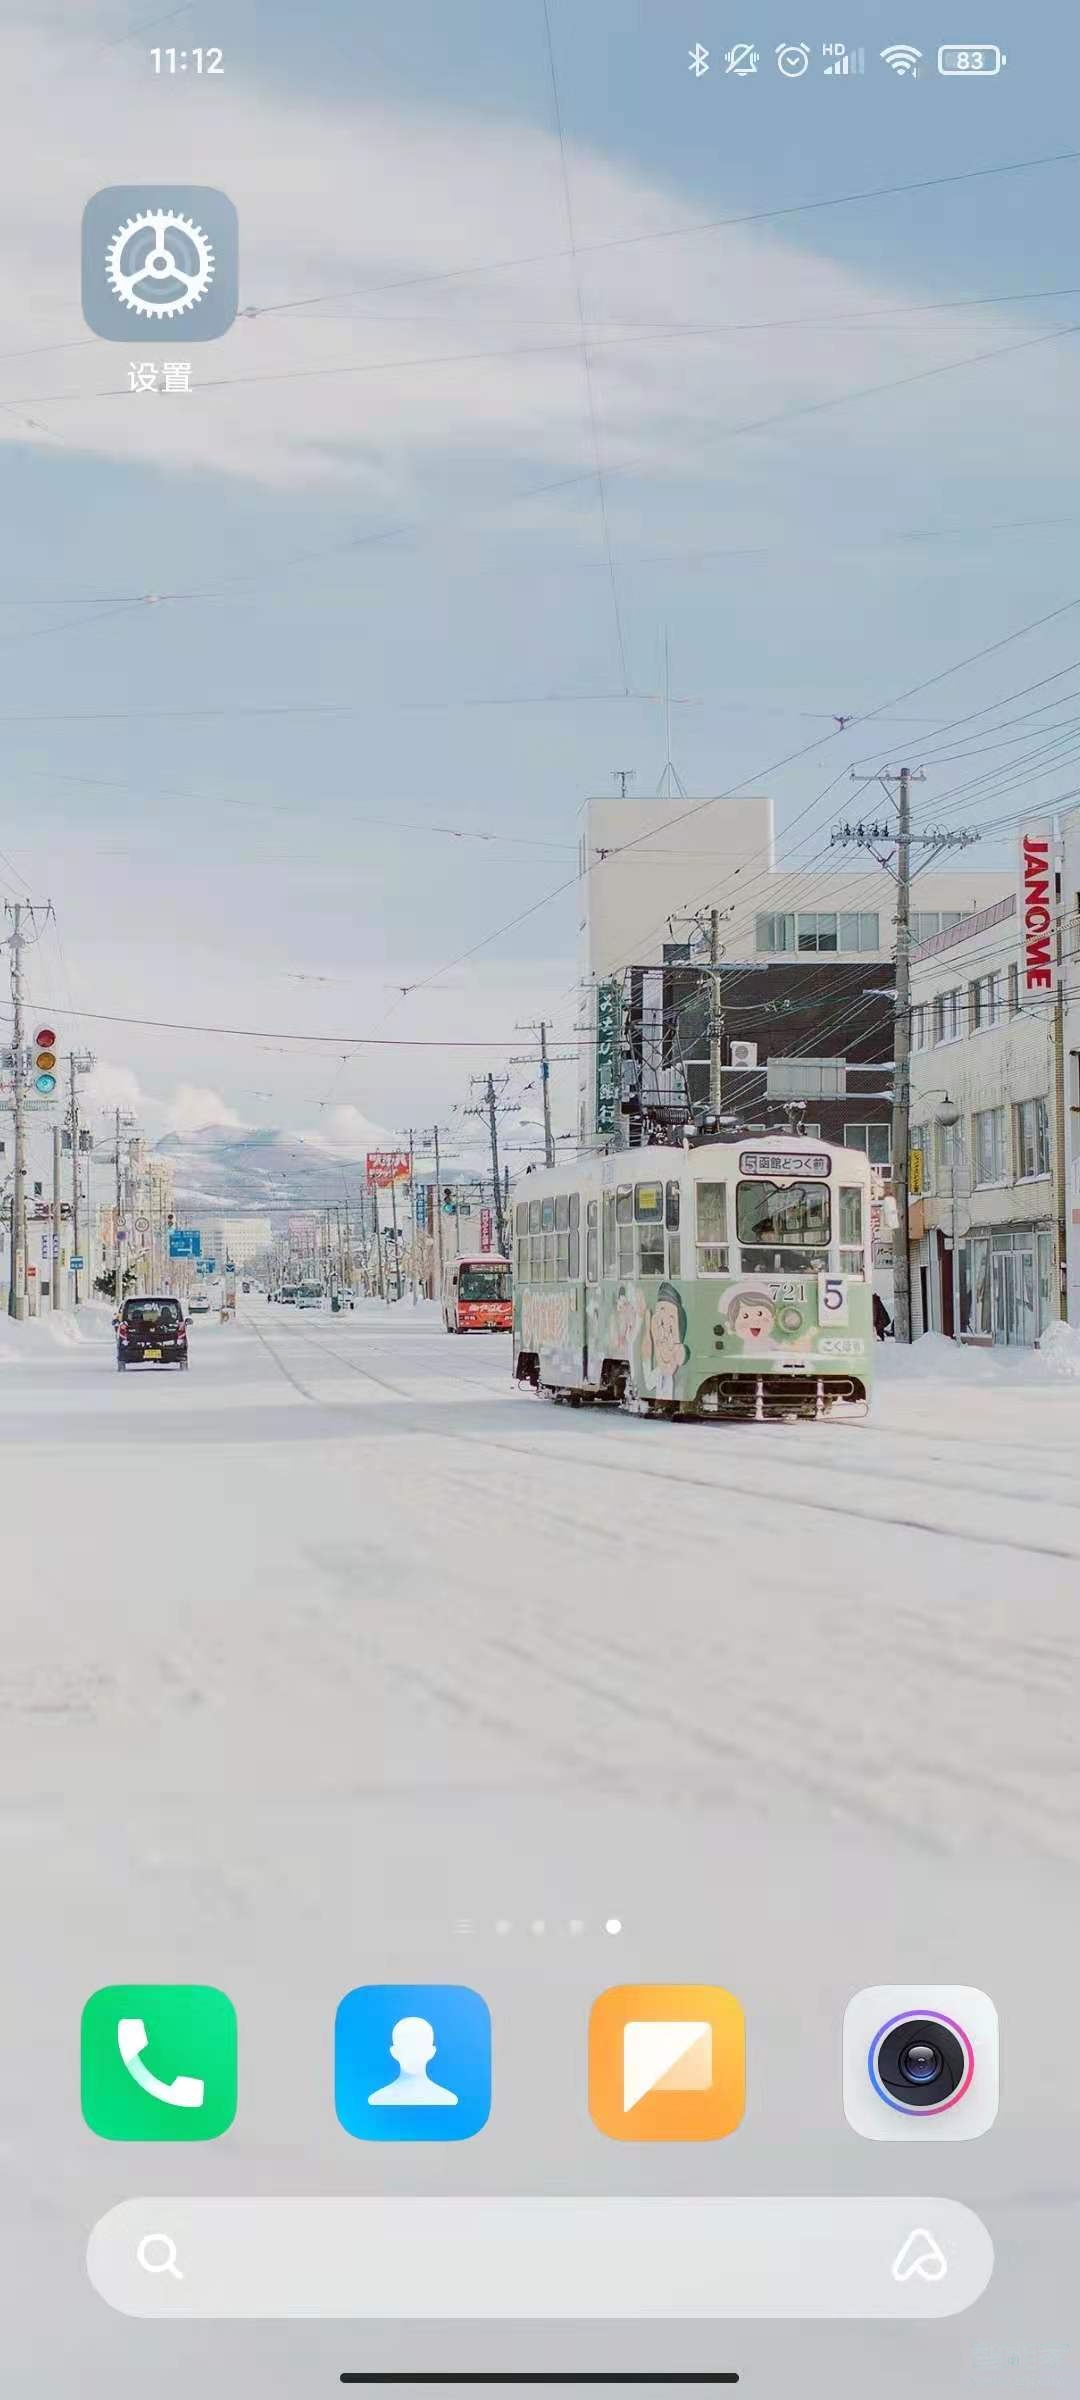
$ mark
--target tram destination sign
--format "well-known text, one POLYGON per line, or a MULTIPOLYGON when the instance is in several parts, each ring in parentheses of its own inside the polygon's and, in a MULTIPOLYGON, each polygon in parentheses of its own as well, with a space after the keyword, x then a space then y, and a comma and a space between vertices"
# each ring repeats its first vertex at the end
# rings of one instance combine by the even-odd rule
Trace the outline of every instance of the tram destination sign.
POLYGON ((774 1149, 748 1149, 740 1153, 739 1168, 741 1174, 748 1177, 794 1177, 827 1178, 831 1169, 831 1159, 828 1153, 774 1149))

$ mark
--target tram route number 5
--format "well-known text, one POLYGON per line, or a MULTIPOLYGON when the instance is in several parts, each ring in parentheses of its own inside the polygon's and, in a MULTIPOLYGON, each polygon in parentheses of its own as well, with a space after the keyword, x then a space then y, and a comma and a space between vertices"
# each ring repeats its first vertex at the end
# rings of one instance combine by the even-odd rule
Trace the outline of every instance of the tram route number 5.
POLYGON ((819 1321, 821 1325, 846 1325, 848 1321, 847 1289, 844 1277, 825 1274, 818 1276, 818 1293, 819 1321))

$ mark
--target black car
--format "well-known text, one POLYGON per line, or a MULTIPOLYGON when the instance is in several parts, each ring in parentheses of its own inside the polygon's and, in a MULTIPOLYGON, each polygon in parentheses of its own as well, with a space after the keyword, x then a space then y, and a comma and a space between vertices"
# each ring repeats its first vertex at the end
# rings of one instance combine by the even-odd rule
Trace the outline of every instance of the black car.
POLYGON ((117 1369, 122 1372, 130 1365, 155 1364, 189 1368, 187 1326, 181 1302, 173 1297, 149 1297, 127 1298, 114 1322, 117 1336, 117 1369))

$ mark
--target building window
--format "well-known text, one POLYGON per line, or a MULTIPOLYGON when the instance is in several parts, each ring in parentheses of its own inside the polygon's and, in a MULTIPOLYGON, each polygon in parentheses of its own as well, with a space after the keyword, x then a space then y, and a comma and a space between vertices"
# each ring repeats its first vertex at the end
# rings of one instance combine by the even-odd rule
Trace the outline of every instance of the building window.
POLYGON ((956 1040, 960 1033, 960 992, 957 987, 936 996, 933 1005, 934 1043, 938 1044, 956 1040))
POLYGON ((891 1128, 889 1123, 844 1123, 844 1143, 846 1147, 860 1151, 866 1156, 871 1164, 887 1172, 891 1164, 891 1128))
POLYGON ((1048 1109, 1045 1098, 1036 1098, 1018 1104, 1015 1109, 1015 1122, 1017 1173, 1020 1180, 1047 1175, 1050 1170, 1050 1141, 1048 1109))
POLYGON ((910 918, 912 944, 918 945, 953 927, 962 921, 964 911, 913 911, 910 918))
POLYGON ((1012 962, 1008 970, 1008 999, 1009 1015, 1015 1015, 1019 1013, 1020 1006, 1019 967, 1017 962, 1012 962))
POLYGON ((995 1028, 1003 1022, 1005 1011, 1003 977, 995 972, 973 981, 968 988, 968 1027, 971 1031, 995 1028))
POLYGON ((764 914, 756 918, 755 942, 758 953, 823 952, 876 952, 880 946, 878 913, 874 911, 812 912, 785 912, 764 914))
POLYGON ((1006 1113, 1004 1106, 976 1113, 973 1120, 975 1177, 977 1186, 999 1184, 1007 1180, 1008 1171, 1007 1158, 1006 1113))
POLYGON ((936 1168, 940 1179, 951 1178, 952 1170, 959 1161, 960 1147, 960 1123, 948 1124, 937 1120, 935 1126, 936 1168))
POLYGON ((911 1014, 911 1050, 921 1050, 927 1046, 927 1009, 925 1004, 920 1003, 913 1007, 911 1014))

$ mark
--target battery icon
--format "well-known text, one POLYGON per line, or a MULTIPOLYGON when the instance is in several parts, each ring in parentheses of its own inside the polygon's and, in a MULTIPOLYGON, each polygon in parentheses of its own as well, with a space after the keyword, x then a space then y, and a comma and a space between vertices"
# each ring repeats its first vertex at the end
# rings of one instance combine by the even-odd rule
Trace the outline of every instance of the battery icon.
POLYGON ((1007 62, 1005 53, 997 45, 977 44, 973 45, 947 45, 939 48, 937 62, 939 74, 946 76, 972 75, 977 76, 991 76, 999 74, 1007 62))

